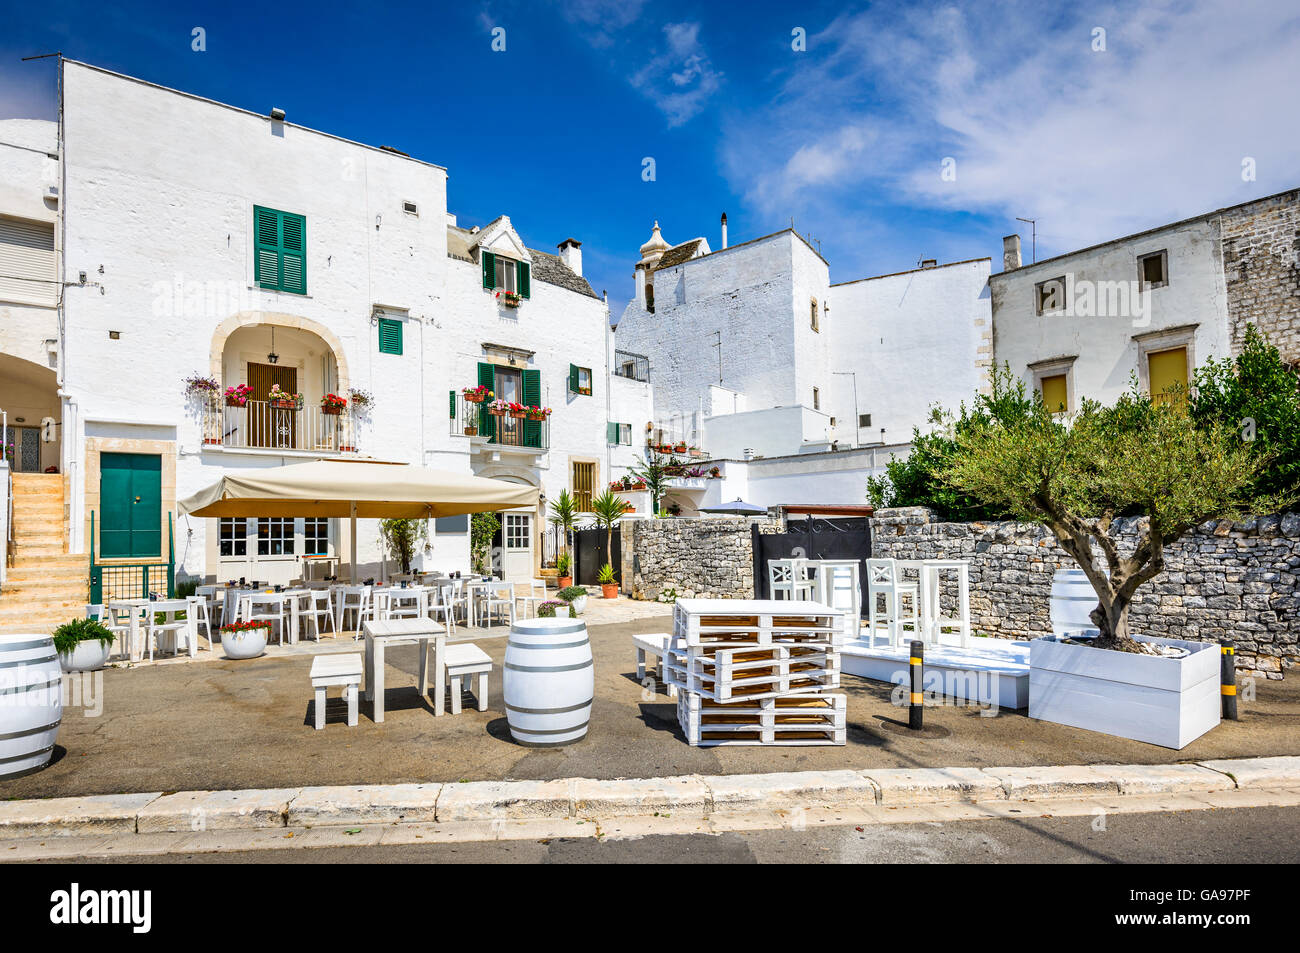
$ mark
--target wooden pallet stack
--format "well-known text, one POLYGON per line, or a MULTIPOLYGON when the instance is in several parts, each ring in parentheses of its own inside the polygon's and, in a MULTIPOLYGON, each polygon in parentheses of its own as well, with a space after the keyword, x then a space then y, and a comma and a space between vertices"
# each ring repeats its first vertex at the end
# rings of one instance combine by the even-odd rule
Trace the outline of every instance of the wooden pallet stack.
POLYGON ((846 614, 817 602, 773 600, 677 600, 674 611, 674 630, 664 662, 665 681, 678 689, 678 720, 691 746, 748 745, 841 745, 845 743, 845 696, 829 692, 840 685, 840 650, 848 635, 846 614))

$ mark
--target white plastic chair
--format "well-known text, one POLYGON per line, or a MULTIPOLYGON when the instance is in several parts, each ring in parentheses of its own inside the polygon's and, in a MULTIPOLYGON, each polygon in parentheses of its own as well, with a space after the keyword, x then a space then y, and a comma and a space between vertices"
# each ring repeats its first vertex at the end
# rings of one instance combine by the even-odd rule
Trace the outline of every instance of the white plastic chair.
POLYGON ((198 626, 202 625, 211 650, 215 640, 209 612, 209 603, 205 596, 195 595, 186 598, 187 605, 186 614, 194 623, 194 630, 197 634, 198 626))
POLYGON ((358 638, 364 619, 371 610, 371 587, 363 586, 338 586, 333 590, 335 598, 335 632, 348 631, 345 627, 347 612, 354 612, 354 624, 351 630, 354 634, 354 642, 358 638))
POLYGON ((527 583, 520 583, 515 585, 514 590, 515 594, 514 598, 516 606, 522 603, 523 612, 521 618, 536 617, 537 606, 547 599, 545 580, 534 579, 527 583), (521 595, 519 589, 523 588, 527 591, 521 595))
MULTIPOLYGON (((328 623, 336 639, 338 631, 334 624, 334 613, 331 606, 330 593, 325 589, 308 589, 300 598, 299 619, 301 628, 307 621, 311 622, 316 642, 321 640, 323 631, 322 620, 328 623)), ((305 637, 305 627, 299 633, 305 637)))
POLYGON ((170 641, 172 654, 180 654, 180 636, 184 635, 190 658, 195 656, 197 639, 195 621, 189 613, 189 598, 180 600, 162 600, 151 602, 144 606, 147 613, 146 641, 148 648, 149 660, 153 661, 155 645, 160 652, 165 650, 164 641, 170 641), (182 611, 186 612, 186 619, 168 621, 166 616, 182 611), (162 621, 156 621, 159 614, 163 615, 162 621))
POLYGON ((492 623, 493 612, 504 610, 508 615, 509 624, 513 624, 515 620, 515 609, 514 584, 506 582, 494 582, 485 587, 483 591, 484 603, 484 615, 488 628, 492 623))
POLYGON ((883 625, 891 646, 900 645, 903 630, 910 626, 913 632, 920 636, 920 625, 918 591, 917 583, 901 581, 896 561, 892 559, 868 559, 868 627, 870 638, 874 640, 878 626, 883 625), (904 603, 910 604, 910 610, 904 608, 904 603))
POLYGON ((268 611, 255 612, 253 608, 255 592, 240 594, 239 619, 244 622, 263 621, 272 623, 272 628, 276 630, 278 642, 283 645, 286 639, 288 620, 288 606, 286 600, 279 600, 273 603, 263 604, 272 606, 268 611))
POLYGON ((455 632, 454 606, 451 600, 453 588, 450 584, 432 585, 426 595, 425 612, 429 617, 442 622, 449 635, 455 632))

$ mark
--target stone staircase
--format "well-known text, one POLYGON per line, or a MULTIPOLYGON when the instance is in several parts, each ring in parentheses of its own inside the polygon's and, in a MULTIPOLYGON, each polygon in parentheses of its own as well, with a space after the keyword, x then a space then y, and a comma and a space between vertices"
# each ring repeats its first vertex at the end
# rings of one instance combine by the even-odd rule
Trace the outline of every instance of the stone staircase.
POLYGON ((89 562, 87 555, 67 555, 67 536, 64 515, 64 478, 61 474, 15 473, 13 477, 14 559, 0 595, 0 633, 25 632, 48 632, 61 623, 84 615, 84 606, 88 598, 89 562))

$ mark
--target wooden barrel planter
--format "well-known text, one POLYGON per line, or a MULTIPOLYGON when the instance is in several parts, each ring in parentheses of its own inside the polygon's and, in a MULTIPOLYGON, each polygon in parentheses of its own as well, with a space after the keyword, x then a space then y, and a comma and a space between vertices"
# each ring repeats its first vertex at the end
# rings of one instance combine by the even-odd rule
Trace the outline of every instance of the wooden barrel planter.
POLYGON ((62 715, 61 688, 62 671, 51 636, 35 634, 0 635, 0 778, 45 767, 52 755, 62 715))
POLYGON ((594 664, 585 621, 572 618, 538 618, 517 621, 512 625, 504 661, 503 692, 508 724, 513 737, 520 744, 533 747, 550 747, 571 744, 586 737, 594 695, 594 664))

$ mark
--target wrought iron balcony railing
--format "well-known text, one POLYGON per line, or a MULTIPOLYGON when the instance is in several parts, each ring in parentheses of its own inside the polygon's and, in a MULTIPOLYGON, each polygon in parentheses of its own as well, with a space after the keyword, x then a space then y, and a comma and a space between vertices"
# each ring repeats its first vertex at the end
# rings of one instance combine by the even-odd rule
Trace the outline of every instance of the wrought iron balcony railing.
POLYGON ((328 414, 318 406, 300 407, 265 401, 249 400, 243 406, 213 406, 206 409, 203 416, 203 445, 233 448, 296 450, 329 454, 357 452, 357 429, 355 417, 346 409, 338 414, 328 414))
POLYGON ((450 434, 455 435, 481 438, 490 444, 539 450, 549 450, 549 419, 536 420, 494 415, 488 411, 486 403, 474 403, 453 391, 450 394, 450 434))

